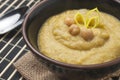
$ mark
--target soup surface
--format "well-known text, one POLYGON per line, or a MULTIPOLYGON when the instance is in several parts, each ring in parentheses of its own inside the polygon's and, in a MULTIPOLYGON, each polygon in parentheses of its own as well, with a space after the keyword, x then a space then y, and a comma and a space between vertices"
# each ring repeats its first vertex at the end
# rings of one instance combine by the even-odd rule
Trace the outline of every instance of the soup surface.
POLYGON ((51 58, 65 63, 82 65, 95 64, 106 62, 114 59, 120 56, 120 21, 116 18, 111 15, 106 13, 100 12, 95 11, 95 10, 91 11, 87 9, 82 9, 78 10, 69 10, 56 15, 49 18, 46 21, 42 26, 42 27, 39 32, 38 37, 38 45, 41 52, 45 55, 51 58))

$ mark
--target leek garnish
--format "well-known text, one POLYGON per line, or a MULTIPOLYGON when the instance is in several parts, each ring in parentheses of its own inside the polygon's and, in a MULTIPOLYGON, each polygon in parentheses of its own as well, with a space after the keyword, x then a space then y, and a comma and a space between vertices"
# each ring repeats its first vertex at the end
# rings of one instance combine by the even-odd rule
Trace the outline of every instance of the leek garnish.
POLYGON ((80 24, 84 24, 82 25, 86 24, 86 22, 83 15, 79 12, 77 13, 76 13, 75 17, 75 21, 78 26, 80 26, 80 24))
POLYGON ((98 9, 99 8, 95 8, 91 10, 86 13, 86 16, 83 16, 80 12, 76 13, 76 14, 74 18, 75 21, 78 26, 82 25, 81 24, 85 26, 87 28, 96 28, 98 25, 100 21, 100 13, 98 9), (92 15, 93 12, 97 12, 97 15, 92 17, 89 16, 92 15))

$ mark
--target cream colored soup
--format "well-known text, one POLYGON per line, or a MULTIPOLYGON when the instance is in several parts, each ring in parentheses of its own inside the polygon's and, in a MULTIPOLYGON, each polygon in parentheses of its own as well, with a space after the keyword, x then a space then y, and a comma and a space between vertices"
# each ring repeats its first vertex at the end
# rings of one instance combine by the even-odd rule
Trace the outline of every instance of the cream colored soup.
MULTIPOLYGON (((65 21, 64 21, 66 17, 74 18, 74 16, 78 11, 85 16, 86 16, 85 13, 86 13, 90 10, 85 9, 82 9, 78 10, 69 10, 51 17, 43 24, 38 36, 38 44, 39 48, 43 54, 53 59, 63 62, 71 64, 77 64, 81 65, 96 64, 106 62, 114 59, 120 56, 120 36, 120 21, 114 17, 108 14, 101 12, 100 15, 99 27, 94 28, 90 28, 94 35, 94 37, 92 40, 88 41, 84 39, 83 38, 83 37, 79 35, 82 34, 82 30, 84 33, 84 25, 79 25, 80 29, 80 34, 76 35, 75 36, 70 34, 69 29, 69 28, 65 23, 65 21)), ((94 12, 94 16, 96 15, 96 12, 94 12)), ((89 15, 92 16, 93 16, 93 15, 89 15)), ((85 35, 86 37, 86 34, 85 35)))

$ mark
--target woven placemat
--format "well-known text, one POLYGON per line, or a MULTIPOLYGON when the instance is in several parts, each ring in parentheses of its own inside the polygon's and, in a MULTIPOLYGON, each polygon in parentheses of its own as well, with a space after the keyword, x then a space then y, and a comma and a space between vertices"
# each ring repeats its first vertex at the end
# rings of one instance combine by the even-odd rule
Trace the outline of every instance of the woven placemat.
MULTIPOLYGON (((15 68, 19 71, 17 72, 20 72, 23 77, 28 80, 60 80, 52 73, 43 65, 38 61, 37 60, 32 54, 33 53, 29 52, 27 53, 23 56, 17 61, 14 63, 15 68)), ((98 79, 101 80, 111 80, 113 79, 110 77, 115 77, 113 78, 120 76, 120 70, 118 70, 118 71, 110 75, 109 75, 102 79, 98 79)))

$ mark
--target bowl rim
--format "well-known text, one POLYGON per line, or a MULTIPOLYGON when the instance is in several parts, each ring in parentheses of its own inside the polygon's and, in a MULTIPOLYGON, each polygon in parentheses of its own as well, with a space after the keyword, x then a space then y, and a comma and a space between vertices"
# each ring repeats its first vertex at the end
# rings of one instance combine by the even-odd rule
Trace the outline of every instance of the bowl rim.
POLYGON ((65 68, 78 69, 96 69, 108 67, 115 65, 120 63, 120 58, 119 57, 113 60, 106 62, 98 64, 83 65, 79 65, 71 64, 66 63, 55 60, 48 57, 43 54, 35 49, 29 41, 27 37, 26 30, 26 24, 28 20, 30 15, 31 15, 34 10, 40 6, 41 6, 47 3, 49 0, 44 0, 40 2, 31 8, 31 10, 30 10, 25 18, 25 19, 22 26, 22 31, 23 37, 27 45, 30 49, 32 52, 32 53, 37 55, 43 59, 47 61, 52 63, 53 64, 58 65, 65 68))

